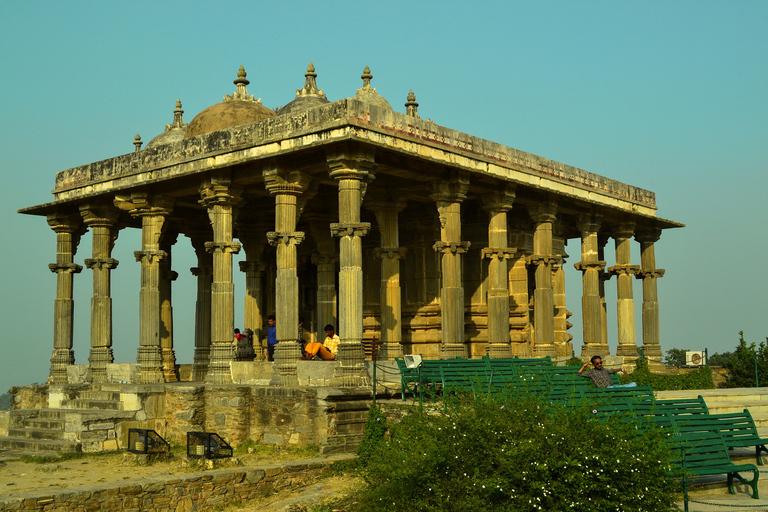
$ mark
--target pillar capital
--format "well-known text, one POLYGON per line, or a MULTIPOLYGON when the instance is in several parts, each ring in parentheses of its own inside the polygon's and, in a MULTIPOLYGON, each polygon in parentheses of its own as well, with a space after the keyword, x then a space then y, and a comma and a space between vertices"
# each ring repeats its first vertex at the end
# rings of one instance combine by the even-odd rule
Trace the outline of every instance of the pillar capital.
POLYGON ((375 163, 375 151, 368 148, 354 146, 349 143, 338 148, 334 148, 326 152, 326 159, 330 176, 337 180, 343 180, 348 179, 370 181, 375 177, 376 164, 375 163))
POLYGON ((114 204, 119 210, 128 211, 133 217, 158 216, 166 216, 172 213, 174 204, 174 199, 160 195, 153 195, 143 192, 138 193, 133 193, 129 195, 119 195, 115 197, 114 204))
POLYGON ((280 195, 286 195, 299 196, 306 192, 310 187, 312 180, 311 175, 300 171, 290 171, 283 166, 276 164, 266 166, 262 173, 266 190, 273 196, 280 195))
POLYGON ((134 251, 134 257, 137 262, 146 262, 150 264, 158 263, 164 259, 168 256, 168 252, 161 250, 143 250, 141 251, 134 251))
POLYGON ((276 246, 280 245, 293 246, 299 245, 305 238, 305 233, 300 231, 290 232, 279 232, 271 231, 266 234, 269 245, 276 246))
POLYGON ((433 249, 437 252, 456 254, 461 254, 466 253, 469 249, 471 242, 467 241, 450 242, 438 241, 433 245, 433 249))
POLYGON ((432 192, 429 197, 437 203, 438 207, 453 203, 462 202, 466 197, 469 185, 469 174, 463 171, 454 171, 446 178, 432 183, 432 192))
POLYGON ((343 237, 347 236, 354 237, 362 237, 367 235, 370 228, 370 223, 364 222, 348 222, 346 223, 331 223, 330 225, 331 235, 337 237, 343 237))
POLYGON ((73 263, 64 263, 62 264, 52 263, 48 265, 48 266, 52 273, 59 273, 76 274, 81 272, 83 267, 80 265, 73 263))
POLYGON ((400 213, 407 205, 407 199, 401 198, 390 200, 388 198, 381 196, 371 196, 369 193, 364 200, 363 206, 377 214, 383 212, 391 212, 400 213))
POLYGON ((246 273, 260 273, 265 271, 268 265, 264 262, 256 260, 248 260, 246 261, 240 261, 239 264, 240 271, 246 273))
POLYGON ((79 210, 86 225, 90 227, 113 227, 117 224, 119 216, 119 211, 114 206, 105 204, 92 204, 89 203, 80 205, 79 210))
POLYGON ((532 265, 537 265, 541 264, 548 265, 554 265, 562 263, 562 257, 559 255, 546 255, 532 254, 527 257, 528 263, 532 265))
POLYGON ((114 269, 118 267, 119 261, 113 258, 89 258, 84 260, 85 266, 90 269, 99 269, 97 270, 106 269, 114 269))
POLYGON ((618 264, 608 268, 607 271, 609 274, 618 276, 625 275, 633 275, 637 274, 640 270, 640 266, 636 265, 624 264, 618 264))
POLYGON ((555 221, 557 217, 557 204, 554 200, 550 199, 544 202, 534 205, 528 207, 529 214, 536 223, 551 223, 555 221))
POLYGON ((482 209, 491 213, 500 212, 506 212, 512 208, 516 195, 516 186, 513 184, 507 184, 500 189, 486 192, 481 195, 480 198, 482 205, 482 209))
POLYGON ((634 273, 635 278, 642 280, 648 278, 653 278, 655 279, 663 277, 665 274, 665 269, 654 269, 652 270, 640 270, 634 273))
POLYGON ((606 267, 607 263, 604 261, 587 262, 582 261, 574 263, 574 269, 584 272, 592 269, 596 270, 601 271, 606 267))
POLYGON ((339 260, 338 256, 334 254, 313 253, 311 256, 311 263, 317 266, 322 265, 335 265, 339 260))
POLYGON ((83 234, 86 229, 80 216, 74 213, 68 213, 57 212, 48 214, 47 221, 52 230, 57 233, 83 234))
POLYGON ((653 243, 657 242, 660 238, 661 234, 661 228, 656 227, 650 228, 638 230, 635 233, 635 238, 638 242, 643 243, 653 243))
POLYGON ((191 267, 190 270, 191 274, 196 277, 211 277, 213 274, 213 270, 212 266, 201 266, 199 267, 191 267))
POLYGON ((239 242, 220 242, 209 241, 205 242, 205 250, 212 254, 219 252, 226 254, 236 254, 240 252, 241 246, 239 242))
POLYGON ((588 235, 597 233, 600 229, 602 222, 602 217, 598 214, 588 213, 590 214, 580 214, 577 219, 577 228, 580 232, 582 238, 586 238, 588 235))
POLYGON ((516 249, 507 247, 503 248, 494 248, 489 247, 481 249, 481 257, 485 259, 493 259, 502 260, 511 259, 516 254, 516 249))
POLYGON ((635 223, 627 221, 619 224, 614 227, 611 232, 612 237, 617 240, 622 239, 628 239, 633 237, 635 228, 635 223))

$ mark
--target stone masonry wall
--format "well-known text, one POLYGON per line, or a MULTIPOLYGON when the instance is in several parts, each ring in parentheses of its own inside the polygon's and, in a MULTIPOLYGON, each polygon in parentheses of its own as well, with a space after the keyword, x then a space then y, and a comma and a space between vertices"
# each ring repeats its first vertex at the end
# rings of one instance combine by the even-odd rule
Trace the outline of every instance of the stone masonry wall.
POLYGON ((177 476, 156 476, 139 481, 127 482, 105 487, 93 485, 60 494, 33 493, 26 497, 7 499, 0 498, 0 511, 46 511, 59 512, 77 510, 97 511, 154 512, 164 511, 189 512, 193 510, 211 510, 225 507, 230 504, 247 503, 271 491, 307 483, 327 472, 332 465, 343 458, 318 459, 252 468, 214 470, 196 474, 177 476))

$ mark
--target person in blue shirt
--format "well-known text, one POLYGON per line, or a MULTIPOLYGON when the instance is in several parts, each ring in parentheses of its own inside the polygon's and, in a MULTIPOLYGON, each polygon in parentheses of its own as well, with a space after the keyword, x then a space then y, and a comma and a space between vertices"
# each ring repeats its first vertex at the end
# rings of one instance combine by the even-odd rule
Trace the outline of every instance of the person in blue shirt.
POLYGON ((274 354, 275 348, 278 343, 276 336, 276 320, 274 315, 269 315, 267 319, 268 323, 267 334, 267 347, 268 361, 274 361, 274 354))

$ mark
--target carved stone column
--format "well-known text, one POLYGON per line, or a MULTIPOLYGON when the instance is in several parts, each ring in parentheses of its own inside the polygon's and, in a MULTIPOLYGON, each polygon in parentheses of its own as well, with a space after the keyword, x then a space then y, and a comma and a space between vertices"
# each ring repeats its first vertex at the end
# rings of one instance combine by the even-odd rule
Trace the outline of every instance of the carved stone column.
POLYGON ((600 289, 601 285, 601 275, 606 265, 605 261, 599 260, 599 252, 598 233, 600 229, 601 219, 598 215, 588 214, 579 215, 578 228, 581 233, 581 261, 574 264, 575 268, 582 272, 582 283, 583 287, 582 304, 583 342, 581 356, 590 358, 595 355, 605 357, 609 355, 608 347, 602 335, 602 313, 600 289))
POLYGON ((441 300, 442 334, 441 359, 448 359, 458 357, 467 357, 467 350, 464 340, 464 291, 462 279, 461 255, 469 249, 470 242, 461 240, 461 203, 465 199, 469 184, 468 174, 461 172, 454 172, 449 179, 434 182, 431 198, 436 202, 441 228, 441 240, 434 244, 433 249, 441 254, 442 279, 441 300))
POLYGON ((255 360, 266 360, 264 348, 261 343, 262 336, 267 334, 262 332, 264 317, 263 286, 264 273, 266 266, 264 259, 264 249, 267 244, 266 234, 269 230, 268 225, 265 221, 264 223, 238 223, 238 233, 246 255, 246 260, 240 262, 240 270, 246 274, 246 290, 244 302, 244 329, 250 329, 253 333, 252 341, 255 360))
POLYGON ((528 260, 532 253, 533 239, 531 226, 518 218, 512 224, 509 234, 510 241, 509 246, 516 249, 509 262, 509 277, 511 329, 510 334, 512 356, 531 357, 532 353, 531 338, 531 329, 528 260))
POLYGON ((398 213, 405 209, 406 203, 404 199, 392 201, 387 198, 378 198, 373 201, 366 201, 365 206, 375 213, 380 235, 380 247, 376 248, 374 253, 381 261, 380 307, 381 327, 381 343, 377 358, 379 360, 392 360, 403 356, 402 339, 402 295, 400 281, 400 260, 405 259, 406 249, 400 247, 398 213))
POLYGON ((179 380, 176 364, 174 349, 173 328, 172 283, 178 278, 178 273, 172 270, 172 246, 177 242, 178 232, 167 232, 161 242, 161 249, 168 255, 161 262, 160 300, 161 306, 161 328, 160 335, 164 377, 166 382, 175 382, 179 380))
POLYGON ((191 273, 197 278, 197 289, 195 309, 195 347, 193 361, 193 381, 199 382, 204 381, 208 371, 210 355, 211 335, 211 292, 213 277, 213 266, 212 255, 205 248, 205 243, 212 238, 212 232, 205 230, 185 230, 189 237, 197 258, 197 267, 190 268, 191 273))
POLYGON ((534 316, 534 341, 533 354, 537 357, 549 356, 553 358, 557 356, 554 341, 554 303, 552 277, 553 265, 560 263, 560 258, 552 253, 552 234, 553 224, 556 218, 557 206, 552 200, 529 208, 529 212, 535 223, 534 240, 534 253, 529 257, 530 264, 535 265, 534 316))
POLYGON ((119 213, 112 205, 94 205, 88 204, 80 206, 80 211, 85 223, 92 230, 92 258, 85 260, 85 266, 93 271, 93 295, 91 301, 91 321, 90 338, 91 346, 89 360, 92 381, 98 383, 107 382, 106 365, 114 362, 112 346, 112 310, 111 287, 111 270, 117 267, 118 263, 116 259, 111 258, 111 253, 118 234, 117 222, 119 213))
POLYGON ((233 241, 233 226, 241 200, 239 188, 232 186, 229 170, 211 172, 211 177, 203 182, 200 189, 201 198, 200 203, 206 208, 213 230, 213 240, 205 243, 206 250, 212 254, 213 278, 211 289, 211 346, 208 371, 205 379, 205 383, 218 384, 232 383, 231 366, 235 354, 232 342, 234 333, 234 308, 233 255, 240 251, 240 243, 233 241))
POLYGON ((609 274, 617 276, 617 306, 618 340, 617 356, 626 356, 633 357, 637 356, 635 317, 632 282, 632 276, 638 272, 640 267, 636 265, 632 266, 630 253, 631 245, 631 239, 634 233, 634 223, 626 222, 619 225, 612 233, 615 240, 616 264, 608 269, 609 274))
POLYGON ((57 275, 57 290, 54 308, 54 331, 53 350, 50 369, 50 382, 54 385, 63 385, 68 383, 67 376, 67 366, 74 364, 73 335, 74 302, 73 297, 73 274, 80 273, 83 267, 74 263, 74 258, 80 239, 86 228, 78 214, 68 214, 57 212, 48 215, 47 220, 49 225, 57 235, 56 263, 49 264, 49 269, 57 275))
MULTIPOLYGON (((607 305, 605 291, 605 282, 611 279, 612 275, 606 271, 604 271, 599 273, 599 288, 600 304, 601 326, 601 344, 605 346, 605 354, 609 356, 608 339, 607 316, 607 305)), ((598 234, 598 261, 605 261, 605 248, 610 236, 598 234)))
POLYGON ((142 220, 142 250, 133 252, 137 262, 141 262, 141 283, 139 313, 139 345, 137 357, 140 373, 140 382, 145 383, 160 383, 164 381, 160 340, 161 322, 160 312, 161 306, 160 294, 161 272, 161 262, 168 254, 161 249, 161 242, 164 232, 166 217, 172 212, 173 200, 159 196, 151 196, 145 193, 135 193, 128 197, 117 197, 114 204, 121 209, 126 210, 132 215, 142 220))
POLYGON ((328 228, 334 219, 332 216, 314 214, 308 219, 311 232, 317 252, 312 254, 311 261, 316 266, 317 276, 316 308, 317 322, 317 337, 319 341, 324 339, 324 327, 329 324, 338 330, 337 313, 337 291, 336 286, 337 266, 339 259, 336 250, 335 240, 328 228))
POLYGON ((337 358, 342 364, 336 368, 333 380, 335 385, 348 386, 368 385, 369 379, 364 365, 365 355, 362 343, 363 335, 363 284, 362 261, 362 237, 367 235, 371 225, 360 221, 361 206, 367 183, 374 178, 374 155, 348 147, 343 150, 327 154, 327 160, 330 176, 338 182, 338 198, 339 222, 331 224, 330 228, 333 236, 339 237, 339 259, 340 263, 339 278, 339 320, 338 333, 341 340, 337 358))
POLYGON ((559 235, 553 238, 553 253, 561 260, 552 266, 553 299, 554 309, 554 336, 556 353, 558 357, 571 357, 573 354, 573 346, 571 342, 573 337, 568 331, 572 325, 567 321, 571 314, 567 309, 566 300, 565 273, 563 267, 568 256, 565 252, 565 240, 561 237, 561 233, 556 233, 559 235))
POLYGON ((512 207, 515 196, 515 185, 509 185, 500 190, 482 196, 483 208, 489 215, 488 236, 489 246, 481 251, 483 258, 489 259, 488 272, 488 295, 487 299, 488 315, 488 338, 487 355, 492 358, 508 358, 513 356, 510 338, 510 292, 508 276, 509 272, 509 259, 513 257, 516 249, 508 247, 507 212, 512 207))
POLYGON ((642 279, 643 287, 642 320, 643 332, 643 352, 646 357, 661 362, 662 354, 660 343, 659 318, 659 307, 657 289, 657 279, 664 276, 665 270, 656 268, 655 255, 655 243, 660 238, 661 228, 644 230, 636 233, 635 238, 641 243, 641 260, 642 270, 635 275, 635 278, 642 279))
POLYGON ((264 169, 263 174, 266 188, 275 198, 275 230, 266 234, 270 244, 276 246, 276 336, 278 343, 274 353, 275 369, 272 380, 273 385, 293 386, 298 385, 297 363, 301 355, 301 349, 296 341, 298 336, 299 302, 299 282, 297 270, 297 246, 303 241, 305 234, 295 230, 301 209, 299 198, 308 189, 311 179, 309 175, 296 171, 291 172, 280 166, 275 165, 264 169))

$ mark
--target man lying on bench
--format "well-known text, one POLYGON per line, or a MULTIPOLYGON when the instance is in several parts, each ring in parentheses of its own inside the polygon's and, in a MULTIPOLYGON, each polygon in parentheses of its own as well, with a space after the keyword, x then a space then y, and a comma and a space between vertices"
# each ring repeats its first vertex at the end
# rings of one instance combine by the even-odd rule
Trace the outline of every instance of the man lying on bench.
POLYGON ((618 370, 614 369, 603 369, 602 357, 598 356, 593 356, 590 361, 593 366, 590 370, 584 371, 589 363, 584 363, 578 373, 579 377, 589 378, 597 388, 622 387, 635 387, 637 383, 633 382, 623 385, 614 385, 609 375, 616 373, 621 372, 625 375, 628 373, 623 369, 618 370))
POLYGON ((306 344, 303 351, 302 360, 311 360, 318 357, 323 360, 335 360, 335 357, 338 351, 338 346, 340 341, 339 336, 334 333, 334 327, 328 323, 325 328, 326 337, 323 344, 316 342, 306 344))

